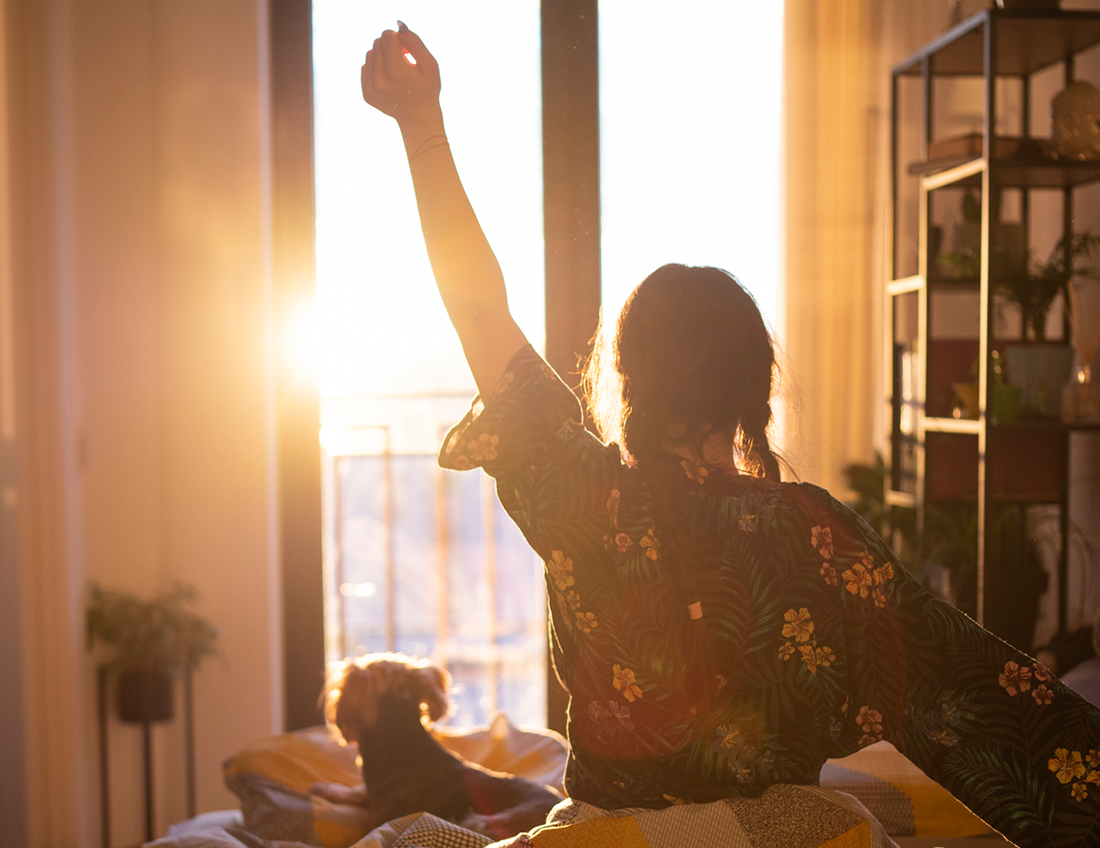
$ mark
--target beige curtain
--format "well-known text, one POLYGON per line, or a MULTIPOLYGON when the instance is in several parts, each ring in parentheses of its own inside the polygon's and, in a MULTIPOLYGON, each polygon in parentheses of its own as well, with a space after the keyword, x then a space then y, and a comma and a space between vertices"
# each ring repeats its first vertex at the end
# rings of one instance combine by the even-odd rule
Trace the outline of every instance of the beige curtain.
POLYGON ((781 342, 785 350, 785 387, 780 414, 783 419, 781 446, 799 478, 826 487, 840 498, 846 494, 842 468, 851 461, 870 461, 883 442, 884 381, 882 328, 886 274, 884 251, 889 190, 889 69, 926 41, 947 29, 953 18, 983 7, 977 0, 956 4, 885 0, 786 0, 784 28, 784 164, 785 236, 781 342))
POLYGON ((882 277, 875 251, 881 231, 876 166, 881 119, 879 65, 875 56, 881 6, 873 0, 786 0, 784 33, 785 249, 784 330, 780 339, 785 348, 786 454, 801 479, 821 484, 839 496, 844 488, 842 468, 848 461, 870 459, 876 441, 876 423, 881 402, 879 344, 882 277))

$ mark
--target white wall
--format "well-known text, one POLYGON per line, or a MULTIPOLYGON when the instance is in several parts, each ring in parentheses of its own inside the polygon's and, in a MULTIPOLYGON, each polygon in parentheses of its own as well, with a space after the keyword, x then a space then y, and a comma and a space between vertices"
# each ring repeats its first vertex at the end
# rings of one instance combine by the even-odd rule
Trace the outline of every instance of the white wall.
MULTIPOLYGON (((15 341, 16 431, 10 442, 18 456, 19 572, 0 566, 20 590, 28 845, 99 845, 93 658, 83 648, 83 601, 87 580, 148 595, 181 580, 196 585, 205 597, 200 610, 221 628, 225 661, 205 664, 194 679, 199 810, 238 806, 221 778, 221 762, 245 741, 282 729, 282 697, 273 438, 269 115, 266 2, 262 0, 102 0, 98 2, 7 0, 5 10, 18 40, 11 53, 13 167, 26 178, 13 192, 15 341)), ((113 722, 110 730, 113 845, 133 844, 143 837, 140 730, 113 722)), ((182 725, 179 720, 155 729, 158 831, 185 816, 182 725)))

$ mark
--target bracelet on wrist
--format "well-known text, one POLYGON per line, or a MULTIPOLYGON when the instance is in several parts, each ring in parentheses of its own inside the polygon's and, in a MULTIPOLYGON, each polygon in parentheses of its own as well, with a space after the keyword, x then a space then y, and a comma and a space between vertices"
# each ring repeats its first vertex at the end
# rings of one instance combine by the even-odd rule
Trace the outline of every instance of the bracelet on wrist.
POLYGON ((426 152, 437 147, 450 146, 446 135, 438 134, 424 140, 408 158, 410 165, 414 159, 426 152), (434 144, 430 143, 437 142, 434 144))

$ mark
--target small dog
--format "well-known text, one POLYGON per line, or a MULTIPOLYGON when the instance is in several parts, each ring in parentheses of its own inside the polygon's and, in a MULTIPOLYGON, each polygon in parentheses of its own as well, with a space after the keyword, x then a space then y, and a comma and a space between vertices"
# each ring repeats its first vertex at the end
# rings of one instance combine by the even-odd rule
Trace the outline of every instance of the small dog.
POLYGON ((428 732, 426 725, 443 717, 449 710, 449 676, 442 668, 398 654, 373 654, 332 665, 320 699, 328 725, 336 727, 346 744, 357 744, 362 765, 363 787, 346 787, 334 784, 318 784, 310 790, 333 802, 364 806, 369 814, 368 831, 392 819, 423 810, 499 841, 545 823, 549 811, 563 796, 552 788, 516 776, 493 772, 465 761, 444 749, 428 732))

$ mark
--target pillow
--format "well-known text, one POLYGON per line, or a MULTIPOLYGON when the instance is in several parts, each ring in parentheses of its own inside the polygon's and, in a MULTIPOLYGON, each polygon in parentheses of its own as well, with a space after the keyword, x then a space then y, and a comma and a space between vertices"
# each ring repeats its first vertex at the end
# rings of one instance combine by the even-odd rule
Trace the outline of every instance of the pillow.
POLYGON ((879 821, 891 836, 918 836, 961 837, 991 832, 987 825, 946 790, 928 777, 888 742, 880 741, 844 758, 828 760, 821 770, 820 785, 824 788, 844 792, 857 798, 879 821))
MULTIPOLYGON (((366 812, 360 807, 335 804, 309 793, 310 786, 319 782, 332 782, 354 787, 363 781, 354 748, 342 745, 337 736, 324 725, 251 741, 222 765, 227 785, 240 799, 245 829, 265 839, 307 842, 333 848, 347 848, 366 833, 366 812)), ((432 727, 431 732, 443 747, 464 759, 494 771, 505 772, 561 788, 568 751, 563 737, 551 731, 537 731, 515 728, 503 713, 496 713, 486 728, 432 727)))
POLYGON ((309 788, 316 782, 330 782, 353 786, 362 782, 354 750, 342 745, 326 727, 320 726, 255 740, 247 744, 222 765, 227 787, 240 798, 245 830, 265 839, 304 842, 323 845, 327 848, 347 848, 365 834, 366 812, 362 808, 335 804, 309 793, 309 788))

